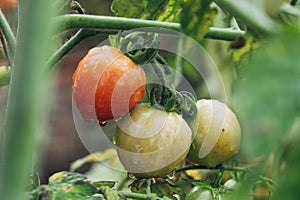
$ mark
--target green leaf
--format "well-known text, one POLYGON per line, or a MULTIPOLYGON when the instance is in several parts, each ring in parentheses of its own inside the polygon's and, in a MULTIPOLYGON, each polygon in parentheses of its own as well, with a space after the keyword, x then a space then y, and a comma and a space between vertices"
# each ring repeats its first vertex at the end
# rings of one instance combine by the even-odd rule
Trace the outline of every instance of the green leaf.
POLYGON ((287 130, 290 126, 296 114, 300 90, 300 84, 299 80, 300 74, 299 39, 299 33, 290 33, 286 33, 273 38, 268 41, 264 42, 264 46, 258 51, 254 53, 250 64, 247 69, 244 79, 237 83, 238 87, 235 97, 236 112, 241 123, 243 134, 243 138, 241 146, 243 152, 253 156, 261 155, 277 148, 287 130))
POLYGON ((193 1, 188 1, 183 5, 183 9, 181 13, 180 20, 184 33, 194 38, 195 40, 200 41, 202 40, 204 36, 212 25, 212 21, 213 19, 217 14, 217 9, 215 8, 211 8, 210 5, 213 2, 210 0, 197 0, 193 1))
POLYGON ((259 48, 259 43, 257 39, 250 33, 247 33, 245 36, 241 37, 236 41, 232 42, 230 46, 229 47, 229 52, 231 52, 233 61, 236 67, 236 71, 239 77, 242 78, 245 72, 246 68, 249 63, 251 57, 254 51, 258 48, 259 48))
POLYGON ((108 160, 112 161, 109 163, 113 164, 116 163, 117 158, 117 154, 115 149, 107 149, 106 151, 102 152, 100 152, 94 153, 82 158, 75 161, 71 164, 70 171, 73 172, 80 168, 81 167, 85 164, 88 163, 99 162, 107 160, 108 160))
POLYGON ((103 187, 101 190, 101 192, 105 198, 107 200, 119 200, 124 199, 123 197, 119 195, 118 191, 115 190, 111 188, 107 187, 103 187))
POLYGON ((111 188, 115 186, 116 182, 114 181, 96 181, 98 182, 93 182, 92 185, 98 188, 105 186, 110 187, 111 188))
POLYGON ((117 15, 115 16, 122 17, 135 18, 144 19, 164 21, 176 21, 177 17, 181 10, 181 6, 183 2, 183 0, 142 0, 144 1, 138 0, 114 0, 111 6, 112 11, 117 15))
POLYGON ((65 171, 61 171, 63 172, 58 172, 49 177, 49 184, 55 184, 66 183, 70 183, 70 184, 75 182, 82 181, 83 181, 87 179, 84 175, 77 173, 73 173, 65 171))

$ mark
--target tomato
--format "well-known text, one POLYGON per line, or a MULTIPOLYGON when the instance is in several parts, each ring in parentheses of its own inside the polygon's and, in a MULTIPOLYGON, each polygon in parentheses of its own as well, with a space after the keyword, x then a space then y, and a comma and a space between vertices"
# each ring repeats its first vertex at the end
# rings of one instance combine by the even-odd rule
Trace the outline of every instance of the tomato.
POLYGON ((241 131, 240 126, 235 114, 224 104, 218 101, 214 100, 198 100, 197 105, 198 113, 196 118, 191 124, 195 137, 191 146, 188 156, 187 156, 189 160, 198 164, 209 167, 214 167, 222 163, 230 158, 234 155, 239 151, 241 135, 241 131))
POLYGON ((192 133, 190 128, 183 118, 178 114, 174 112, 166 112, 152 107, 148 104, 139 104, 127 115, 118 121, 114 137, 114 141, 117 147, 117 151, 121 162, 129 173, 139 178, 165 177, 177 168, 181 167, 190 147, 192 133))
POLYGON ((79 63, 77 68, 73 75, 73 97, 80 112, 84 119, 88 121, 94 121, 98 119, 101 123, 107 120, 115 119, 125 115, 136 106, 135 105, 143 99, 144 95, 146 80, 144 69, 135 63, 118 49, 110 46, 103 46, 101 47, 96 47, 91 49, 79 63))
POLYGON ((16 7, 17 5, 17 0, 0 0, 0 8, 4 10, 8 10, 16 7))

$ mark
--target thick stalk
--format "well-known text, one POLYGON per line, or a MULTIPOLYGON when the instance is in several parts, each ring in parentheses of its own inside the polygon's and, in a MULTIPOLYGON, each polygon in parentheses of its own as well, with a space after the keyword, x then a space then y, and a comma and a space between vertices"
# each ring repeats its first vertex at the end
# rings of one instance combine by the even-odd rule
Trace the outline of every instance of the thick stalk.
MULTIPOLYGON (((181 31, 181 25, 178 23, 166 22, 162 22, 150 20, 146 20, 134 19, 118 17, 102 16, 88 15, 79 15, 72 14, 60 16, 56 18, 57 21, 60 26, 60 31, 77 28, 105 29, 120 30, 127 30, 137 28, 143 28, 147 27, 160 28, 170 29, 178 31, 181 31)), ((210 28, 208 32, 205 37, 213 39, 227 40, 230 41, 234 40, 244 34, 244 31, 234 30, 225 28, 210 28)))
POLYGON ((21 200, 25 199, 25 190, 32 168, 32 161, 37 137, 40 137, 41 131, 38 124, 42 124, 41 117, 45 108, 44 100, 46 91, 45 84, 46 61, 48 56, 51 42, 48 39, 52 37, 51 30, 53 30, 53 22, 51 1, 29 0, 19 0, 19 10, 18 8, 19 23, 17 37, 17 46, 11 74, 11 80, 9 88, 4 131, 3 143, 1 151, 0 172, 0 188, 1 200, 21 200))
POLYGON ((244 0, 237 1, 233 0, 215 0, 216 3, 223 9, 227 11, 232 15, 243 22, 244 23, 254 32, 258 34, 270 34, 278 32, 280 29, 279 25, 274 22, 269 16, 258 7, 253 4, 252 2, 244 0))

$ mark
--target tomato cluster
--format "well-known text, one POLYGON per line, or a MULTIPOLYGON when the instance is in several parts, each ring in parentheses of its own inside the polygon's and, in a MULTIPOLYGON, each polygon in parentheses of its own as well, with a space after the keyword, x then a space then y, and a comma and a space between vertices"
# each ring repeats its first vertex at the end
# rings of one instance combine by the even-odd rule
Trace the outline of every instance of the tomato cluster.
MULTIPOLYGON (((80 62, 73 76, 73 98, 83 118, 88 121, 97 121, 101 124, 106 121, 114 119, 117 123, 114 138, 120 160, 127 171, 138 178, 165 177, 184 164, 186 158, 196 164, 208 167, 214 167, 227 160, 239 151, 240 137, 241 132, 238 120, 233 112, 224 104, 215 100, 202 100, 192 103, 197 112, 193 120, 186 120, 188 111, 178 105, 186 99, 192 101, 189 95, 177 93, 182 97, 177 101, 176 92, 166 96, 170 99, 149 98, 155 100, 155 105, 149 103, 140 103, 144 98, 146 83, 145 73, 142 67, 133 61, 117 48, 109 46, 93 47, 80 62), (174 102, 170 107, 180 109, 182 113, 175 110, 166 110, 161 102, 174 102)), ((162 92, 171 92, 163 87, 162 92)))

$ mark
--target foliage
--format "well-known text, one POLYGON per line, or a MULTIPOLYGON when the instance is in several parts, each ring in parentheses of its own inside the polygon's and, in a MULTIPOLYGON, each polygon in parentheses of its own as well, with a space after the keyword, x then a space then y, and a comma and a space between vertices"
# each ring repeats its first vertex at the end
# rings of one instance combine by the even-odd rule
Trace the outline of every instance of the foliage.
MULTIPOLYGON (((105 162, 112 166, 118 162, 116 150, 112 150, 91 154, 72 163, 69 171, 59 172, 51 176, 47 184, 40 185, 35 175, 24 199, 41 200, 84 199, 88 200, 105 199, 173 199, 198 198, 205 191, 209 198, 236 199, 294 199, 298 196, 299 174, 299 146, 300 80, 300 59, 299 55, 300 33, 300 2, 296 0, 289 1, 265 1, 264 5, 261 1, 203 0, 188 1, 184 0, 112 0, 111 10, 117 17, 88 15, 76 1, 56 1, 54 6, 48 0, 46 4, 30 0, 19 0, 19 10, 18 32, 17 39, 0 9, 0 21, 3 55, 8 66, 0 66, 0 86, 9 85, 9 92, 4 128, 1 132, 1 140, 0 190, 3 200, 14 200, 23 197, 27 175, 29 174, 33 157, 39 157, 35 145, 45 145, 45 138, 40 139, 41 124, 49 121, 43 116, 49 115, 47 105, 43 104, 45 94, 50 92, 45 89, 47 68, 51 68, 77 44, 87 37, 98 34, 114 34, 121 30, 142 27, 152 27, 169 28, 180 31, 203 45, 208 50, 214 53, 221 52, 219 68, 226 83, 226 88, 230 88, 229 102, 236 113, 242 126, 242 141, 240 154, 220 166, 210 169, 186 161, 185 166, 176 170, 173 177, 146 179, 101 180, 95 181, 82 174, 74 172, 87 163, 93 166, 98 162, 105 162), (81 28, 50 57, 50 50, 54 49, 53 42, 57 32, 74 28, 81 28), (229 48, 220 50, 210 45, 212 41, 205 38, 232 41, 224 44, 229 48), (69 15, 69 9, 64 8, 70 4, 77 5, 71 9, 78 14, 69 15), (238 76, 231 71, 234 67, 238 76), (213 27, 220 23, 222 27, 213 27), (54 17, 54 13, 62 16, 54 17)), ((177 60, 172 57, 170 62, 181 67, 194 88, 205 87, 205 82, 182 60, 177 60)), ((185 43, 179 47, 188 53, 192 51, 189 47, 189 43, 185 43)), ((39 163, 34 159, 34 165, 39 163)))

